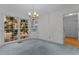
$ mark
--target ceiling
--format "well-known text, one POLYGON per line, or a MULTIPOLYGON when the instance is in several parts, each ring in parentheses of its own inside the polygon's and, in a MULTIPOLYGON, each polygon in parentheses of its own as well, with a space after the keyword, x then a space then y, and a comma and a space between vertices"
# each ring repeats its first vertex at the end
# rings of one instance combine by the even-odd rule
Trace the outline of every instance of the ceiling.
POLYGON ((68 5, 64 4, 2 4, 1 6, 0 4, 0 8, 1 8, 8 11, 16 14, 17 13, 19 15, 27 16, 28 14, 28 12, 33 12, 34 10, 40 14, 40 16, 44 16, 44 15, 52 13, 57 11, 60 10, 72 7, 73 6, 75 5, 70 5, 66 4, 68 5))

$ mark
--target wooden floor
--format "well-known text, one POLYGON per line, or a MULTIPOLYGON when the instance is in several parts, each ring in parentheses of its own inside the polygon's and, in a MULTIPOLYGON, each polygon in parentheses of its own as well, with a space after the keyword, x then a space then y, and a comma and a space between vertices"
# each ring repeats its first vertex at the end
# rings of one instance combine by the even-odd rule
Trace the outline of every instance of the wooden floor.
POLYGON ((64 42, 64 44, 69 45, 71 45, 75 47, 79 48, 79 40, 73 37, 65 37, 64 42))

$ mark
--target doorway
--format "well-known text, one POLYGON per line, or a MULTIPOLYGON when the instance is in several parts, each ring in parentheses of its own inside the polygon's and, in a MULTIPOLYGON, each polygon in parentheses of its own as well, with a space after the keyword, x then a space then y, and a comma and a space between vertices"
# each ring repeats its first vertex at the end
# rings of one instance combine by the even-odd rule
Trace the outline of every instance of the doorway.
POLYGON ((69 45, 70 45, 74 46, 79 47, 78 34, 78 14, 74 13, 70 14, 68 14, 63 17, 63 24, 64 36, 64 44, 69 45))

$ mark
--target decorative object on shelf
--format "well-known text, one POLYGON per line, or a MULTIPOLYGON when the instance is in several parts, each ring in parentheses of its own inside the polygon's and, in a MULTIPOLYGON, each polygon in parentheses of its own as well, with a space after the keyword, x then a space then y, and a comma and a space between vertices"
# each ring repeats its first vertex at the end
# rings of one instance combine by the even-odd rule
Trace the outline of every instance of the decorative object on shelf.
POLYGON ((39 14, 36 12, 32 12, 34 13, 29 12, 28 14, 31 21, 31 30, 33 31, 37 31, 37 30, 38 24, 37 26, 38 22, 37 19, 39 18, 39 14))

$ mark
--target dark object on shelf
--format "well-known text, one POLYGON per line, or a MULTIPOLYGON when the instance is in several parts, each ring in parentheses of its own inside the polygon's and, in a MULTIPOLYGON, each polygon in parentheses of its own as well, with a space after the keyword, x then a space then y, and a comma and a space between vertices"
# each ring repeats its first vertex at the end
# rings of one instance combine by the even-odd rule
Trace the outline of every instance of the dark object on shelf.
POLYGON ((20 43, 22 43, 22 41, 17 42, 20 43))

